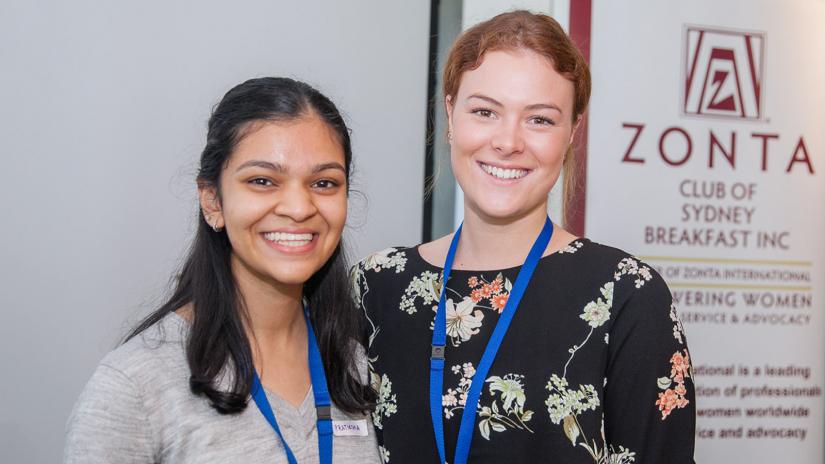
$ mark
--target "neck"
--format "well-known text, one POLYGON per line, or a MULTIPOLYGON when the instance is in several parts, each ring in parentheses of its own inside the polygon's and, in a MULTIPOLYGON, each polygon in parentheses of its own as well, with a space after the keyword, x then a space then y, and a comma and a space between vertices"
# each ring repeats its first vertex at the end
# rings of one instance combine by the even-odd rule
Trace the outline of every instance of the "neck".
POLYGON ((306 329, 303 312, 302 296, 303 286, 299 284, 283 284, 264 279, 256 275, 235 259, 232 260, 233 274, 238 284, 239 295, 242 300, 244 314, 242 318, 257 364, 265 362, 259 354, 266 353, 277 355, 306 345, 306 329))
POLYGON ((465 204, 464 211, 464 221, 459 245, 456 253, 455 264, 455 269, 464 269, 483 270, 509 268, 521 265, 545 223, 547 205, 543 204, 526 214, 519 217, 499 220, 485 216, 475 209, 465 204))

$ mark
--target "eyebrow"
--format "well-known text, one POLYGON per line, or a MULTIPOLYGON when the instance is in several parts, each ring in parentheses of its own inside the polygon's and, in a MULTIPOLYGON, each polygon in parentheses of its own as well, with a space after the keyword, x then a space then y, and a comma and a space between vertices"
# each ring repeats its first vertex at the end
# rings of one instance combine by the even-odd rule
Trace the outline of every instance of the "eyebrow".
POLYGON ((503 106, 501 103, 494 99, 480 94, 474 94, 467 97, 467 100, 474 99, 472 98, 480 99, 489 103, 496 106, 503 106))
MULTIPOLYGON (((242 163, 236 170, 236 172, 246 168, 257 167, 275 171, 279 173, 285 173, 288 171, 286 167, 279 163, 273 163, 268 161, 256 160, 252 160, 242 163)), ((313 174, 327 170, 334 169, 346 172, 345 168, 339 162, 332 162, 316 165, 312 170, 313 174)))
POLYGON ((316 173, 321 172, 325 170, 334 169, 339 170, 343 172, 346 172, 345 168, 341 164, 337 162, 332 162, 316 165, 311 172, 316 173))
MULTIPOLYGON (((532 104, 525 107, 526 110, 530 110, 547 109, 558 111, 559 113, 563 113, 557 105, 549 103, 535 103, 537 104, 532 104)), ((467 97, 467 101, 474 98, 480 99, 489 103, 496 106, 503 107, 504 105, 498 101, 490 97, 480 94, 474 94, 467 97)))
POLYGON ((282 173, 286 173, 286 168, 282 165, 278 163, 274 163, 266 161, 256 160, 251 160, 245 162, 239 166, 236 170, 237 172, 243 169, 254 167, 258 167, 282 173))
POLYGON ((537 103, 539 104, 534 104, 526 106, 525 109, 530 110, 547 109, 554 110, 560 113, 562 113, 561 109, 557 106, 553 104, 545 103, 537 103))

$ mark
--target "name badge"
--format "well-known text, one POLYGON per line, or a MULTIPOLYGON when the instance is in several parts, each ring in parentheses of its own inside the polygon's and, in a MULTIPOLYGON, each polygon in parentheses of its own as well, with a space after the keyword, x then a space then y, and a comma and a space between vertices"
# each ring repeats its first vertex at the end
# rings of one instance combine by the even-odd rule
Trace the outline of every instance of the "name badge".
POLYGON ((368 427, 366 419, 359 420, 350 420, 332 421, 333 436, 368 436, 368 427))

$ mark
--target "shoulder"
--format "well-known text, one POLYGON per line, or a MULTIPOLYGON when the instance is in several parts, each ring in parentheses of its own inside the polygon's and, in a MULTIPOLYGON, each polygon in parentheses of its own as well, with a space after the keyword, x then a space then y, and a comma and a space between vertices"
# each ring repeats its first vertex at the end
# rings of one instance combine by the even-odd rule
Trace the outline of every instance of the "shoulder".
POLYGON ((180 373, 189 371, 185 356, 185 337, 189 327, 179 316, 169 315, 143 332, 135 336, 105 356, 98 365, 83 390, 75 406, 74 417, 85 414, 99 415, 100 411, 112 411, 115 407, 122 408, 124 413, 139 415, 146 407, 148 403, 152 403, 169 392, 173 383, 184 384, 188 376, 180 373))
POLYGON ((595 265, 601 267, 616 267, 621 260, 630 259, 638 261, 633 255, 621 249, 596 242, 586 238, 577 238, 561 249, 556 253, 574 255, 579 261, 586 261, 588 265, 595 265))
POLYGON ((660 332, 664 327, 669 332, 674 322, 678 322, 673 304, 673 298, 667 283, 653 267, 641 259, 623 250, 589 241, 580 251, 585 251, 583 258, 590 268, 604 275, 603 293, 609 294, 609 300, 615 314, 615 318, 612 324, 613 330, 632 330, 636 332, 660 332))
POLYGON ((380 273, 384 271, 389 271, 386 273, 401 273, 405 271, 410 254, 416 252, 415 247, 407 247, 399 246, 397 247, 391 247, 369 254, 356 264, 353 268, 353 272, 370 273, 380 273))
POLYGON ((400 246, 388 248, 369 254, 351 268, 350 275, 352 286, 358 300, 358 295, 368 290, 373 282, 382 282, 381 287, 385 287, 390 283, 402 279, 404 275, 410 272, 411 267, 419 267, 421 261, 415 247, 406 247, 400 246))
POLYGON ((611 292, 614 307, 618 307, 630 301, 637 303, 647 301, 670 306, 671 296, 670 291, 664 280, 653 267, 637 257, 621 249, 597 243, 587 239, 576 239, 558 253, 571 255, 572 259, 568 260, 570 270, 581 276, 589 276, 588 280, 594 280, 611 292))
POLYGON ((185 344, 189 329, 189 326, 182 317, 175 314, 169 314, 159 321, 106 355, 99 364, 121 371, 130 377, 138 378, 155 373, 158 369, 165 370, 178 361, 183 360, 185 356, 185 344))
POLYGON ((669 296, 670 292, 664 280, 653 267, 641 259, 623 250, 608 246, 594 243, 594 254, 599 256, 604 264, 613 266, 613 281, 624 283, 633 292, 639 294, 660 294, 664 291, 669 296))
POLYGON ((575 265, 586 267, 591 272, 596 272, 608 274, 613 274, 614 280, 619 281, 628 276, 634 276, 634 286, 640 287, 655 279, 660 279, 652 267, 639 258, 621 249, 592 241, 588 239, 581 238, 573 241, 556 253, 571 255, 576 258, 570 261, 575 265))
MULTIPOLYGON (((352 268, 350 276, 355 303, 365 310, 369 318, 375 318, 381 310, 390 302, 397 302, 404 293, 406 288, 421 275, 430 275, 428 269, 432 267, 421 258, 416 247, 392 247, 368 255, 352 268)), ((439 273, 431 272, 436 278, 439 273)))
POLYGON ((123 462, 147 462, 153 459, 158 429, 157 413, 165 409, 160 405, 170 404, 169 397, 187 389, 188 373, 183 345, 188 327, 179 316, 169 315, 143 332, 135 336, 105 356, 98 365, 76 402, 67 425, 66 451, 67 462, 96 462, 115 453, 124 457, 123 462))
POLYGON ((189 326, 179 316, 170 314, 143 332, 133 337, 105 356, 100 362, 85 388, 84 394, 89 393, 106 398, 116 397, 122 395, 143 395, 146 388, 168 382, 170 378, 177 378, 177 373, 182 369, 187 369, 185 354, 185 341, 189 326))

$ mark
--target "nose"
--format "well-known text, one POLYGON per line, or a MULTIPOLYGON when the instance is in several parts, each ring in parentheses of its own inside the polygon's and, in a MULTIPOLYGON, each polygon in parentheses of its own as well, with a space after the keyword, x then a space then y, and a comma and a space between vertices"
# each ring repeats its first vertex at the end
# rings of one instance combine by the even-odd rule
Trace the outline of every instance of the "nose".
POLYGON ((494 135, 491 141, 493 147, 497 153, 503 156, 507 156, 523 152, 524 142, 521 125, 517 119, 511 121, 502 121, 494 135))
POLYGON ((297 185, 293 185, 283 189, 273 210, 274 214, 281 216, 287 217, 297 223, 303 222, 315 215, 318 211, 317 206, 315 205, 313 196, 308 187, 297 185))

